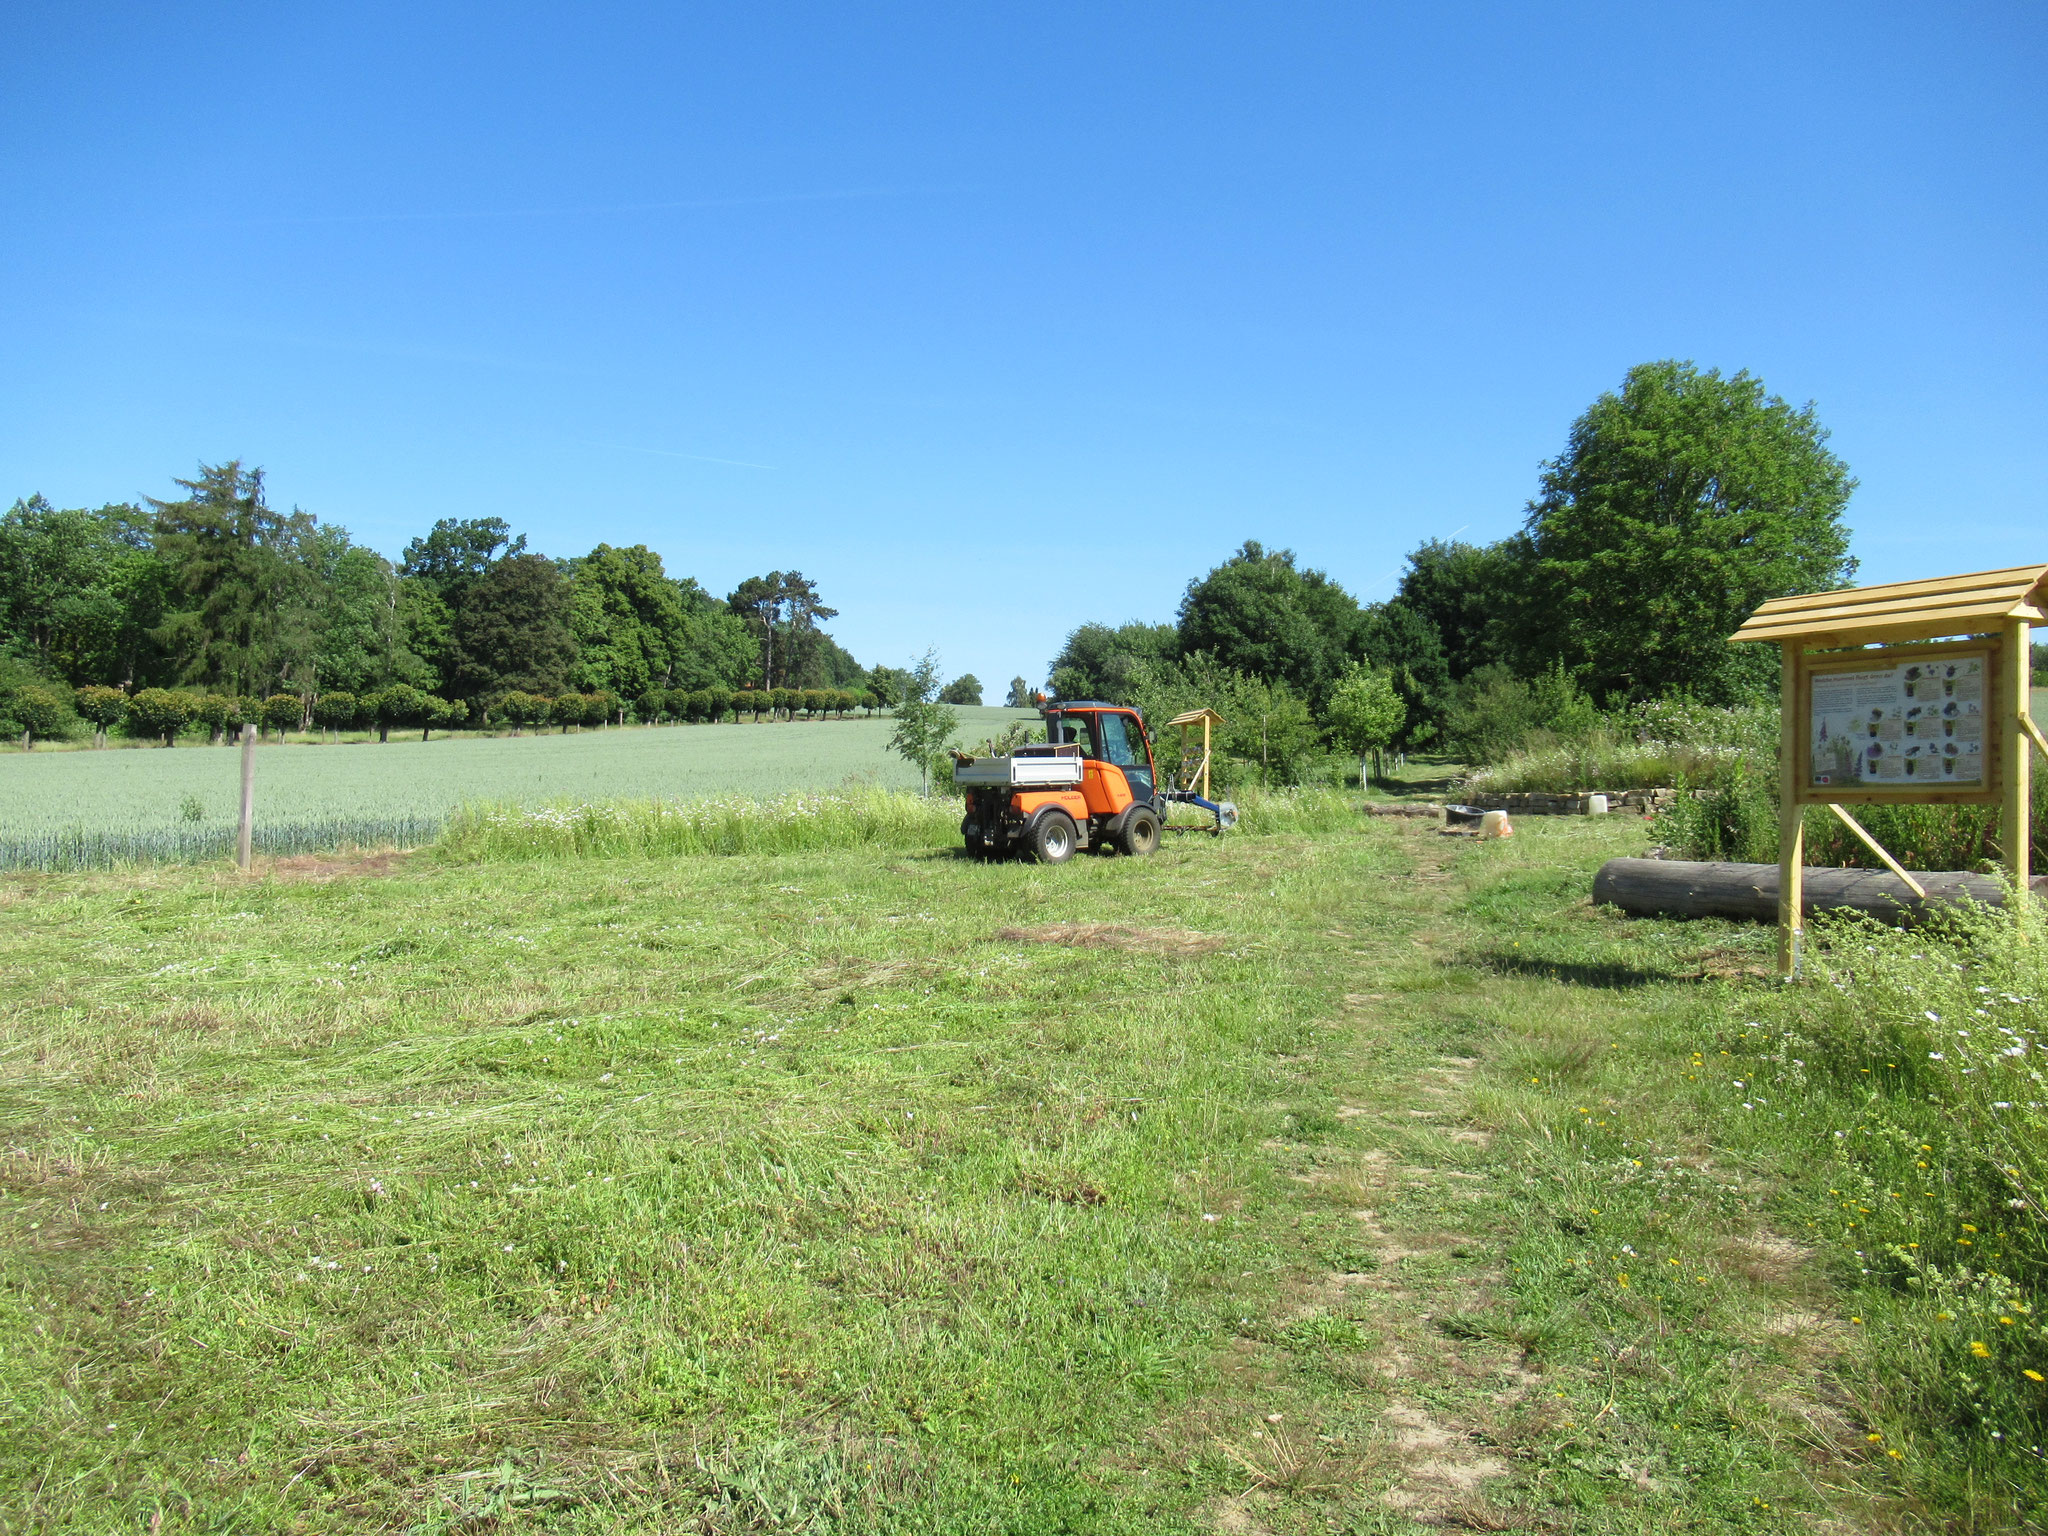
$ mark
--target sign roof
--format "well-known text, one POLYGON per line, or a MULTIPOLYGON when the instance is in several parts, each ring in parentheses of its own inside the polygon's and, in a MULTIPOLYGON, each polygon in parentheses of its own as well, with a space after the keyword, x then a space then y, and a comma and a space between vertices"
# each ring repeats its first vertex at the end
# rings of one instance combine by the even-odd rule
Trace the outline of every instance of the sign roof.
POLYGON ((1998 630, 2009 620, 2023 619, 2033 623, 2048 623, 2048 563, 1916 581, 1789 596, 1764 602, 1730 639, 1736 641, 1837 640, 1846 646, 1880 640, 1905 641, 1998 630))

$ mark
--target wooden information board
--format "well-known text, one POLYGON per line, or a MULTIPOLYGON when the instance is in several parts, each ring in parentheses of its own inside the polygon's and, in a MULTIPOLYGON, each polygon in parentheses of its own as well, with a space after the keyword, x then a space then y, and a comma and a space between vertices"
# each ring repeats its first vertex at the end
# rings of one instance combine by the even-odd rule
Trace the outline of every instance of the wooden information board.
POLYGON ((1917 894, 1918 884, 1846 809, 1853 804, 1898 803, 1995 804, 2000 807, 2000 843, 2005 870, 2023 892, 2028 883, 2031 752, 2048 744, 2028 712, 2031 625, 2048 622, 2048 564, 1910 582, 1793 596, 1763 603, 1731 640, 1775 642, 1781 649, 1779 971, 1792 976, 1799 968, 1803 930, 1804 810, 1826 804, 1917 894))
POLYGON ((1804 799, 1839 803, 1932 802, 1939 803, 1995 803, 1998 797, 1998 751, 2002 736, 1997 687, 2004 643, 1996 638, 1942 646, 1887 647, 1863 650, 1846 657, 1810 654, 1804 659, 1798 719, 1804 730, 1798 762, 1804 799))

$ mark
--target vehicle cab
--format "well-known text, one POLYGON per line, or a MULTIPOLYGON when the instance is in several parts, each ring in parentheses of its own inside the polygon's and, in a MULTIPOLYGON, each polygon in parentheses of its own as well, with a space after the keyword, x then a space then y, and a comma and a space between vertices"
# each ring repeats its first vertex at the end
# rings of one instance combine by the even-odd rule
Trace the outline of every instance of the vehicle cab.
POLYGON ((1136 709, 1085 699, 1045 706, 1046 742, 1016 748, 1001 782, 969 787, 962 831, 969 854, 990 858, 1018 849, 1048 863, 1062 862, 1078 848, 1107 845, 1132 855, 1148 854, 1157 848, 1166 813, 1142 716, 1136 709))

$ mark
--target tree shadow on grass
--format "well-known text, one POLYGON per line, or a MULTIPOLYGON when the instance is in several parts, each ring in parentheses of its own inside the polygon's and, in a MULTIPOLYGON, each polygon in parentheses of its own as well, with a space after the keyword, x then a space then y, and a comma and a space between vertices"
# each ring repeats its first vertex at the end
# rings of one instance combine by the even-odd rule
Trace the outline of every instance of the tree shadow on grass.
POLYGON ((1612 961, 1596 962, 1562 961, 1508 951, 1489 950, 1465 956, 1463 963, 1500 975, 1551 981, 1566 985, 1613 991, 1632 990, 1654 985, 1689 983, 1702 979, 1701 973, 1612 961))

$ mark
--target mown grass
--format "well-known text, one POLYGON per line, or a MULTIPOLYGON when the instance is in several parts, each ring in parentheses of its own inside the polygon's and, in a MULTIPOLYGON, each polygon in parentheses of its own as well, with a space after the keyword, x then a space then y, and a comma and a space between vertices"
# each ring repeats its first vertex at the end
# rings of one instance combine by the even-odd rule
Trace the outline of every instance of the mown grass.
POLYGON ((375 879, 344 866, 10 878, 0 942, 0 1177, 0 1509, 10 1530, 1301 1531, 2027 1528, 2039 1469, 1980 1455, 1945 1397, 1900 1395, 1874 1297, 1909 1291, 1843 1263, 1842 1167, 1878 1168, 1839 1118, 1868 1104, 1858 1071, 1777 1085, 1761 1112, 1730 1096, 1774 1067, 1794 1010, 1843 994, 1771 985, 1768 930, 1622 920, 1586 905, 1591 867, 1647 835, 1614 818, 1531 822, 1509 843, 1478 844, 1407 822, 1173 842, 1153 859, 979 866, 940 848, 460 860, 420 853, 375 879))

